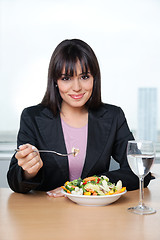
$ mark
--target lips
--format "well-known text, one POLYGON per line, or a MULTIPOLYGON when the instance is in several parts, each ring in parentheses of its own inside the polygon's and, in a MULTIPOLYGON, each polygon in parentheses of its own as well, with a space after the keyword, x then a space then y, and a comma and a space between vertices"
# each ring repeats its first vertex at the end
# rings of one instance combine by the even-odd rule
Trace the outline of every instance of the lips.
POLYGON ((70 97, 77 100, 78 98, 78 100, 82 98, 84 95, 85 94, 80 94, 76 95, 78 94, 74 95, 76 94, 71 94, 70 97))

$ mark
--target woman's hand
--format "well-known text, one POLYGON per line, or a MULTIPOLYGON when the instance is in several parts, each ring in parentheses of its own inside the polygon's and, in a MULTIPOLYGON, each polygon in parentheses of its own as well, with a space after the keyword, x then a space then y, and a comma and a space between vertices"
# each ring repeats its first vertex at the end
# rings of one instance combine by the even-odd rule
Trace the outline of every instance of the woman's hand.
POLYGON ((47 194, 51 197, 62 197, 66 196, 62 193, 62 189, 63 188, 59 187, 55 189, 47 192, 47 194))
POLYGON ((25 144, 20 146, 19 145, 19 150, 15 155, 15 156, 18 161, 18 165, 21 166, 24 171, 24 177, 27 181, 28 180, 32 178, 35 177, 38 172, 43 165, 43 163, 41 159, 39 154, 38 149, 37 149, 33 146, 29 144, 25 144))

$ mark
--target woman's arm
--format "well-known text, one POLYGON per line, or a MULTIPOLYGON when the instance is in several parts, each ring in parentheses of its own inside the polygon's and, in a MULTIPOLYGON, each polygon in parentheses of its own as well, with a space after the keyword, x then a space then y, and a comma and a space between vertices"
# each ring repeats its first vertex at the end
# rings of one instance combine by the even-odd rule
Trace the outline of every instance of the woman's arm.
POLYGON ((32 123, 31 119, 27 113, 25 109, 22 113, 21 117, 20 128, 18 135, 17 148, 18 146, 21 150, 14 154, 11 160, 8 173, 7 174, 8 183, 11 189, 16 192, 20 192, 25 193, 31 190, 36 189, 39 184, 41 183, 42 179, 42 170, 43 163, 38 152, 34 148, 35 143, 36 145, 36 140, 33 131, 32 123))

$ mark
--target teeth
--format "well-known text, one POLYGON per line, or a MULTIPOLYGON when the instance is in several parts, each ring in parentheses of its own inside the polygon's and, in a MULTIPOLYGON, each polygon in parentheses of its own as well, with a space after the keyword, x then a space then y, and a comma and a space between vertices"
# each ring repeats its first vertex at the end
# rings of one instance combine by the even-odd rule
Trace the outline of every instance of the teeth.
POLYGON ((78 98, 82 96, 73 96, 74 98, 78 98))
POLYGON ((83 97, 83 94, 79 95, 71 95, 72 98, 78 99, 83 97))

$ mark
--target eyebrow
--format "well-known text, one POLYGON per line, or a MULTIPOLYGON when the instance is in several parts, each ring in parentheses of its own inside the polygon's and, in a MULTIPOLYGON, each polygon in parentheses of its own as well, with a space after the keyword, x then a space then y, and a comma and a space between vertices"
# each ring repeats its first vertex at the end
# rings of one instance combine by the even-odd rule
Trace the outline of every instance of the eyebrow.
MULTIPOLYGON (((91 74, 88 70, 87 72, 83 72, 78 75, 88 74, 91 74)), ((73 76, 70 74, 61 74, 61 76, 73 76)))

